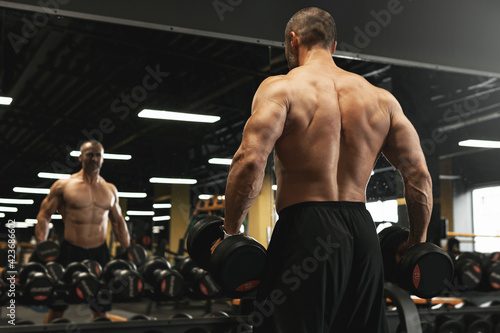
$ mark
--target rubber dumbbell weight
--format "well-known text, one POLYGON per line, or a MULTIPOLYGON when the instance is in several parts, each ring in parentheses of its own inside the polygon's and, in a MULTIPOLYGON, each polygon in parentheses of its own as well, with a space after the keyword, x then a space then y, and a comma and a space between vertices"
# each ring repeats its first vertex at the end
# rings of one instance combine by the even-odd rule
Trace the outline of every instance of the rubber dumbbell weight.
POLYGON ((223 239, 224 235, 222 227, 224 222, 223 218, 214 216, 208 216, 197 222, 189 232, 187 240, 187 249, 190 256, 198 266, 211 272, 215 279, 221 286, 226 295, 232 297, 241 297, 253 291, 259 284, 262 279, 264 273, 266 260, 266 251, 264 247, 253 238, 240 234, 229 237, 225 239, 217 246, 212 255, 211 250, 212 245, 219 239, 223 239))
POLYGON ((102 273, 102 267, 100 263, 98 261, 90 259, 85 259, 87 260, 82 261, 82 265, 83 264, 89 268, 89 271, 97 277, 100 278, 100 277, 102 273))
POLYGON ((482 261, 481 257, 477 254, 472 252, 465 252, 458 255, 455 259, 455 266, 454 283, 455 287, 459 290, 472 290, 476 288, 480 285, 483 276, 482 265, 482 261))
POLYGON ((115 259, 118 259, 127 260, 133 263, 136 267, 140 267, 148 261, 148 255, 146 249, 140 245, 136 244, 130 244, 130 246, 120 255, 115 259))
POLYGON ((483 277, 481 285, 482 289, 486 291, 496 291, 500 290, 500 252, 496 252, 492 253, 486 253, 482 255, 483 260, 482 263, 483 277))
POLYGON ((126 260, 120 259, 114 259, 106 264, 103 269, 102 278, 107 284, 107 286, 111 293, 114 301, 118 301, 137 300, 142 296, 144 281, 140 273, 136 270, 136 266, 132 263, 126 260))
POLYGON ((181 274, 176 270, 172 269, 170 263, 166 260, 158 258, 154 258, 142 266, 139 270, 144 279, 144 281, 152 287, 151 294, 151 298, 158 300, 167 300, 179 297, 182 293, 184 284, 184 280, 181 274))
POLYGON ((439 295, 452 281, 454 270, 454 266, 453 261, 447 252, 432 243, 419 243, 411 247, 402 253, 400 262, 396 264, 396 253, 397 249, 402 243, 408 239, 409 234, 409 230, 398 225, 394 225, 384 229, 378 234, 383 257, 385 280, 389 281, 397 284, 411 293, 422 298, 430 298, 439 295))
POLYGON ((187 257, 176 257, 175 269, 180 272, 187 284, 187 292, 190 297, 195 299, 212 298, 217 296, 220 294, 221 288, 217 282, 216 282, 211 273, 197 266, 191 258, 187 257))
POLYGON ((30 258, 29 261, 32 262, 46 263, 57 259, 60 253, 60 249, 58 244, 53 241, 46 240, 41 242, 36 245, 30 258))
POLYGON ((68 289, 69 302, 73 302, 82 300, 87 301, 96 299, 98 293, 102 288, 98 278, 90 272, 89 268, 80 262, 73 262, 66 266, 61 280, 68 289))
POLYGON ((43 304, 50 301, 53 295, 54 289, 54 284, 52 279, 49 275, 47 270, 41 263, 35 262, 30 262, 20 267, 18 274, 19 278, 18 289, 20 296, 20 302, 30 305, 43 304))

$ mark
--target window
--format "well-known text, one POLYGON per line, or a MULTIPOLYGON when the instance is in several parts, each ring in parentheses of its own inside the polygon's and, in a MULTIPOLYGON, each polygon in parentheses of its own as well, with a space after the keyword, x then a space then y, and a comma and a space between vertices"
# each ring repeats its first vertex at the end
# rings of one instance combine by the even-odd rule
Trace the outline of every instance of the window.
POLYGON ((473 201, 473 233, 477 235, 483 235, 483 237, 479 236, 475 238, 475 251, 480 252, 491 252, 500 251, 500 223, 500 186, 475 189, 472 193, 473 201))
POLYGON ((393 222, 398 223, 398 205, 397 200, 388 200, 384 201, 370 202, 366 204, 366 208, 370 213, 375 223, 376 222, 382 222, 384 221, 389 222, 393 222))

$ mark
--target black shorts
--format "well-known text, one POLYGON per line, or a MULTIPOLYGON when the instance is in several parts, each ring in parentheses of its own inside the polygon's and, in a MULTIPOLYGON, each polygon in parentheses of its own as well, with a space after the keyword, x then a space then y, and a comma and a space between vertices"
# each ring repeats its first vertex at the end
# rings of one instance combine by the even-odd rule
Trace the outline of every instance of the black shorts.
MULTIPOLYGON (((110 260, 110 254, 106 243, 98 247, 94 248, 83 248, 72 244, 66 240, 63 240, 60 246, 60 253, 58 257, 55 261, 59 263, 65 267, 69 264, 73 262, 81 262, 84 260, 89 259, 96 260, 103 268, 110 260)), ((55 311, 64 311, 69 307, 64 304, 53 304, 48 307, 55 311)))
POLYGON ((385 313, 383 266, 381 252, 374 223, 364 203, 352 202, 305 202, 285 208, 281 211, 268 248, 268 259, 267 274, 258 290, 254 311, 248 317, 248 321, 253 327, 255 332, 313 332, 317 333, 336 332, 387 332, 388 328, 385 313))
POLYGON ((73 262, 80 262, 86 259, 90 259, 95 260, 100 263, 104 267, 110 260, 110 254, 106 243, 103 243, 101 246, 93 248, 85 248, 77 246, 72 244, 66 240, 63 240, 60 246, 60 254, 56 261, 64 266, 66 266, 73 262))

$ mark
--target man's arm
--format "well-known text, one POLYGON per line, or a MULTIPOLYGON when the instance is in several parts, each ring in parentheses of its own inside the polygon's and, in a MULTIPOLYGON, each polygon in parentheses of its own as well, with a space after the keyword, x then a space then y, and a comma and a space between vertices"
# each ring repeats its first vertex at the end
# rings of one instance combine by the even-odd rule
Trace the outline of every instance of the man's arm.
POLYGON ((50 223, 52 214, 54 214, 60 205, 62 201, 63 188, 66 180, 58 180, 51 186, 49 194, 45 198, 42 202, 39 212, 37 216, 37 223, 35 227, 35 237, 37 243, 47 240, 50 229, 49 228, 49 223, 50 223))
POLYGON ((390 163, 397 168, 403 177, 405 188, 405 198, 409 218, 410 232, 409 238, 404 246, 399 250, 403 250, 417 243, 426 241, 427 228, 429 223, 433 204, 432 201, 432 181, 429 173, 424 155, 420 145, 420 141, 417 133, 413 126, 404 114, 398 102, 393 98, 391 105, 391 126, 387 138, 383 153, 390 163))
POLYGON ((114 185, 110 184, 115 197, 115 201, 110 211, 109 216, 114 234, 117 239, 120 243, 121 247, 125 249, 130 246, 130 242, 128 230, 126 223, 122 215, 122 211, 119 205, 119 201, 118 192, 114 185))
POLYGON ((278 139, 282 134, 288 110, 287 83, 282 77, 272 77, 267 79, 261 84, 254 97, 251 116, 246 123, 241 144, 233 158, 228 177, 225 196, 225 218, 224 227, 227 233, 231 235, 239 233, 241 225, 250 207, 260 192, 262 185, 267 159, 278 139))

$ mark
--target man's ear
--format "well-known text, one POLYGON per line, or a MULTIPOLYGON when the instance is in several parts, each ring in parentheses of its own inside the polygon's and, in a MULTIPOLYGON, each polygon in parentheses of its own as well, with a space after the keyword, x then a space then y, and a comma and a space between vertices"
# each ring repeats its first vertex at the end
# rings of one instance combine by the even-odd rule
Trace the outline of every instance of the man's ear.
POLYGON ((336 50, 337 43, 336 40, 332 49, 332 56, 336 50))
POLYGON ((291 42, 291 46, 295 51, 296 49, 297 51, 299 42, 298 37, 294 31, 292 31, 290 32, 291 42))

